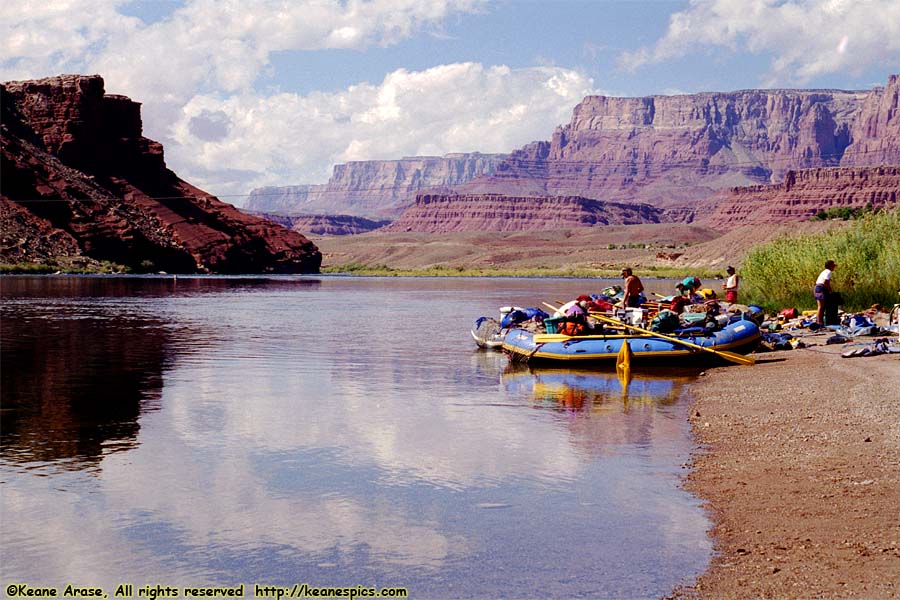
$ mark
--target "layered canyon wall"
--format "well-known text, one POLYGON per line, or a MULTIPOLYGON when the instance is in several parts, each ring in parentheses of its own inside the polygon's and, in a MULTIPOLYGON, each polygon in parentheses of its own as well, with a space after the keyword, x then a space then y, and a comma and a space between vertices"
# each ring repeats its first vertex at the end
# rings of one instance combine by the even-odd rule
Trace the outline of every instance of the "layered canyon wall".
POLYGON ((897 77, 891 77, 886 87, 867 92, 824 90, 764 90, 639 98, 588 97, 576 107, 571 122, 557 130, 550 142, 532 144, 515 153, 490 177, 475 180, 463 188, 469 191, 508 193, 513 190, 551 194, 575 194, 598 199, 647 202, 660 207, 685 207, 715 194, 723 188, 777 182, 790 170, 849 165, 900 164, 900 148, 897 141, 897 77))
POLYGON ((387 225, 390 221, 385 220, 377 221, 349 215, 287 215, 276 213, 254 212, 255 215, 279 224, 287 228, 302 234, 308 234, 328 236, 354 235, 369 232, 387 225))
POLYGON ((502 154, 474 153, 449 154, 441 157, 407 157, 397 160, 356 161, 334 166, 332 178, 325 184, 255 188, 249 196, 246 208, 253 211, 287 214, 348 214, 378 219, 395 218, 414 202, 416 193, 425 189, 446 189, 469 181, 476 177, 492 174, 495 168, 508 155, 502 154))
POLYGON ((851 143, 841 160, 841 166, 900 165, 900 75, 891 75, 885 88, 876 88, 866 98, 862 108, 851 129, 851 143))
POLYGON ((182 180, 166 167, 161 144, 143 137, 139 103, 122 96, 106 94, 101 76, 65 75, 46 79, 0 83, 2 174, 0 185, 0 260, 8 263, 31 262, 57 263, 66 258, 83 258, 87 261, 110 261, 141 271, 244 273, 275 272, 318 272, 322 254, 307 238, 261 218, 247 215, 182 180))
MULTIPOLYGON (((570 123, 558 128, 550 140, 532 142, 479 173, 477 168, 465 170, 473 178, 419 178, 422 192, 448 192, 428 186, 452 187, 451 193, 467 197, 478 194, 536 197, 574 196, 627 203, 647 203, 665 210, 663 219, 688 222, 711 213, 725 192, 733 187, 778 184, 789 171, 830 167, 900 165, 900 126, 898 102, 900 79, 894 74, 883 87, 862 91, 824 90, 751 90, 633 98, 589 96, 576 106, 570 123)), ((317 212, 377 215, 383 218, 397 217, 405 203, 397 199, 415 191, 399 161, 370 161, 337 166, 332 181, 321 189, 297 190, 317 212)), ((281 208, 291 203, 280 201, 281 208)))
POLYGON ((388 232, 412 231, 434 233, 444 233, 466 231, 522 231, 553 230, 604 225, 616 225, 660 222, 662 211, 645 204, 630 204, 603 202, 575 196, 553 197, 536 197, 475 194, 471 195, 419 194, 414 205, 404 212, 403 216, 381 230, 388 232))
POLYGON ((851 208, 892 209, 900 207, 900 166, 882 166, 878 167, 848 167, 813 169, 787 172, 781 184, 741 187, 735 188, 723 196, 715 212, 697 221, 712 228, 725 231, 748 225, 763 226, 788 222, 808 221, 821 211, 838 208, 851 208))

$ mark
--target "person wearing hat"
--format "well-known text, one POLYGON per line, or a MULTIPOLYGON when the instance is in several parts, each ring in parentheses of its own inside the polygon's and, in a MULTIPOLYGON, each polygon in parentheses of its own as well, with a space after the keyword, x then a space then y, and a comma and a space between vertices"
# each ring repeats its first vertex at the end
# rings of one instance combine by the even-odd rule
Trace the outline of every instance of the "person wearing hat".
POLYGON ((625 279, 624 284, 624 288, 623 307, 630 307, 639 308, 641 304, 640 295, 644 290, 642 283, 638 277, 634 276, 631 268, 623 268, 622 275, 625 279))
POLYGON ((817 322, 819 326, 825 326, 825 314, 829 298, 833 292, 831 284, 832 277, 836 264, 833 260, 827 260, 824 265, 824 269, 818 276, 814 289, 814 297, 817 303, 817 322))
POLYGON ((725 301, 729 303, 737 303, 739 280, 739 278, 733 266, 729 266, 725 269, 729 276, 724 284, 723 282, 723 288, 725 291, 725 301))

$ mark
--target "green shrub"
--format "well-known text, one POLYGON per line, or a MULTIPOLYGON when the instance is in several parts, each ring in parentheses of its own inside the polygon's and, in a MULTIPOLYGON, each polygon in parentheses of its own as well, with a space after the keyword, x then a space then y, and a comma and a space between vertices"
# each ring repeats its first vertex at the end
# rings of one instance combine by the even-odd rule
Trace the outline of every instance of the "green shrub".
POLYGON ((816 213, 814 220, 820 220, 839 219, 843 220, 858 219, 874 212, 878 212, 871 203, 867 203, 864 207, 855 208, 847 207, 833 207, 816 213))
POLYGON ((860 310, 876 303, 889 306, 896 302, 897 292, 900 288, 900 209, 889 212, 867 212, 845 229, 821 234, 785 237, 752 249, 742 265, 742 302, 758 304, 770 310, 793 306, 802 309, 811 309, 816 306, 811 290, 827 259, 833 259, 837 265, 833 279, 833 288, 842 294, 845 310, 860 310))
POLYGON ((59 270, 59 266, 39 263, 0 263, 0 273, 9 274, 42 274, 53 273, 59 270))

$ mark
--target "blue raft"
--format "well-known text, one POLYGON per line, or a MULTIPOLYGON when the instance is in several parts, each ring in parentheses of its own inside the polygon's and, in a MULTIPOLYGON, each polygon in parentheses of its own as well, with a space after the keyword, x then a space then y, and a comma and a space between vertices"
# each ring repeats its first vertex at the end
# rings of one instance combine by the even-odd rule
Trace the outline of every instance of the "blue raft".
MULTIPOLYGON (((641 362, 648 361, 693 364, 719 358, 715 354, 688 347, 673 341, 647 334, 611 334, 570 337, 539 334, 512 328, 505 336, 501 349, 513 360, 531 363, 550 362, 573 364, 596 362, 615 361, 623 343, 628 343, 632 353, 632 361, 641 362)), ((703 332, 692 330, 683 334, 666 334, 691 343, 718 351, 726 351, 747 355, 755 349, 761 338, 758 326, 751 320, 738 320, 727 325, 719 331, 703 332)))

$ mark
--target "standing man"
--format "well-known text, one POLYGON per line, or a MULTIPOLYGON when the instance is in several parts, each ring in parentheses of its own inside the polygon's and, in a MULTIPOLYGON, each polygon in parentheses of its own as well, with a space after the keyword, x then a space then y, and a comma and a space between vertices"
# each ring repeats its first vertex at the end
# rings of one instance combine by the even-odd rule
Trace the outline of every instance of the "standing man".
POLYGON ((639 278, 634 276, 631 268, 624 268, 621 275, 625 278, 624 287, 623 307, 630 307, 639 308, 641 303, 640 300, 640 294, 645 290, 639 278))
POLYGON ((729 303, 737 303, 739 281, 739 277, 736 273, 734 266, 729 266, 725 269, 729 276, 723 286, 724 291, 725 289, 725 301, 729 303))
POLYGON ((824 265, 824 269, 819 275, 816 281, 814 289, 814 297, 817 302, 817 323, 821 326, 825 326, 825 316, 826 306, 832 293, 832 288, 831 283, 833 271, 837 264, 832 260, 827 260, 824 265))

